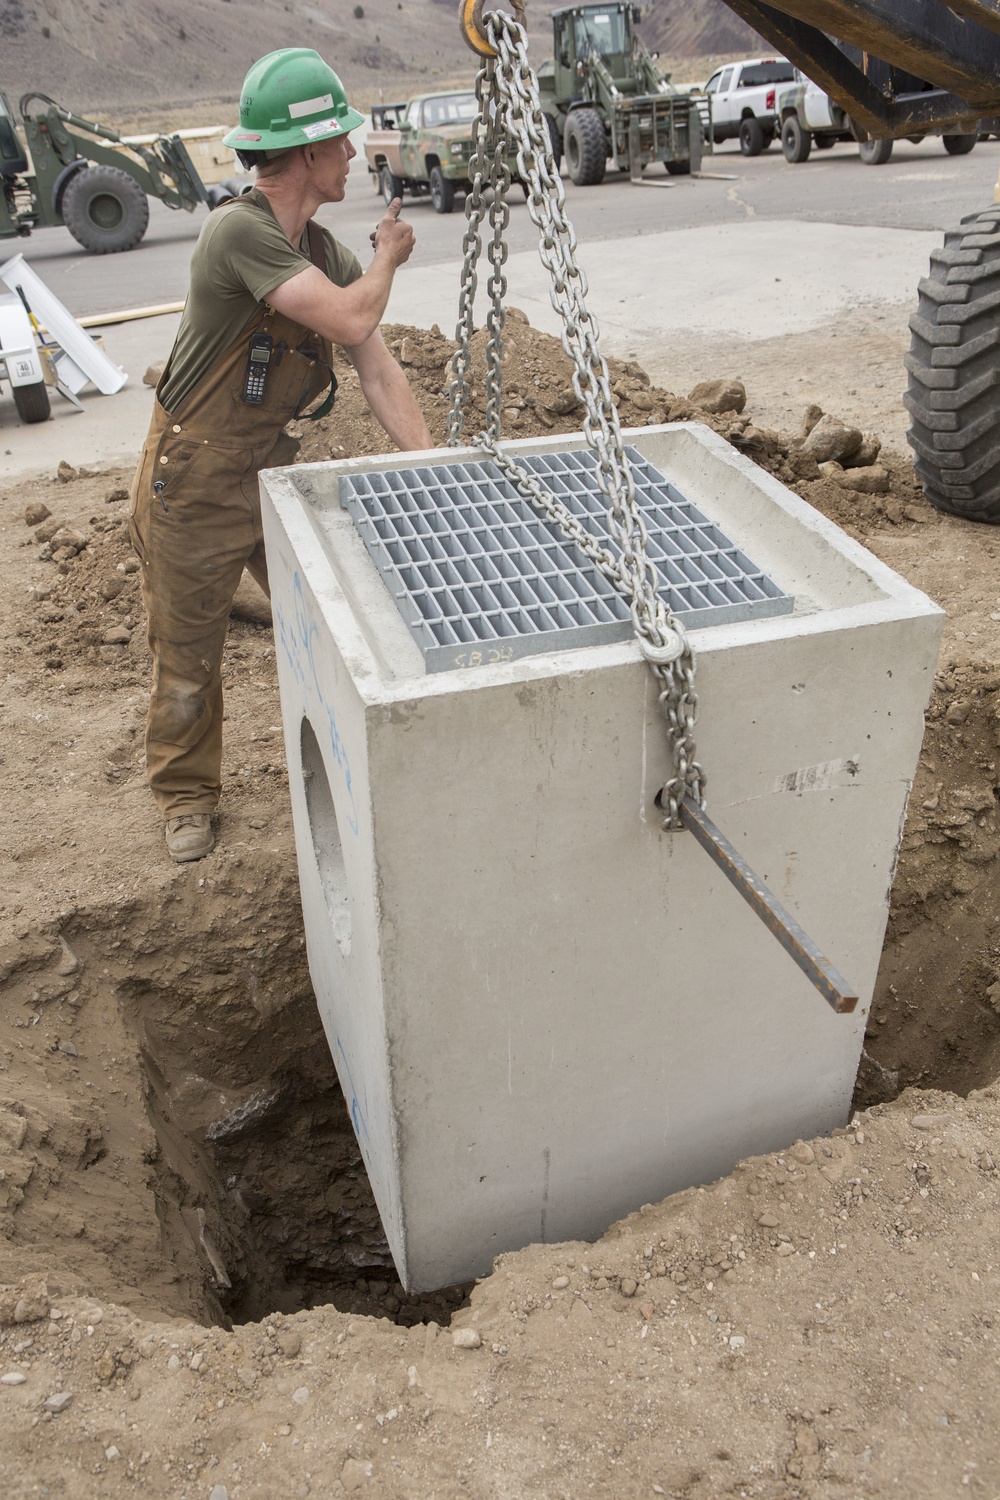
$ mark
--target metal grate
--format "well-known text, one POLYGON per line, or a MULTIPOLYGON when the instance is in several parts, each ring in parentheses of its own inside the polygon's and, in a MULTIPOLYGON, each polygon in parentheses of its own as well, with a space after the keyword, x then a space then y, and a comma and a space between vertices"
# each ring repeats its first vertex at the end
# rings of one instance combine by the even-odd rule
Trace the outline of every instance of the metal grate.
MULTIPOLYGON (((340 479, 340 502, 349 512, 431 671, 503 661, 531 653, 626 640, 633 634, 627 602, 559 528, 521 496, 491 461, 360 473, 340 479)), ((669 608, 685 625, 699 627, 791 612, 795 603, 634 448, 627 449, 638 499, 648 528, 648 551, 669 608)), ((519 462, 617 553, 607 534, 605 499, 597 484, 594 454, 587 450, 519 457, 519 462)))

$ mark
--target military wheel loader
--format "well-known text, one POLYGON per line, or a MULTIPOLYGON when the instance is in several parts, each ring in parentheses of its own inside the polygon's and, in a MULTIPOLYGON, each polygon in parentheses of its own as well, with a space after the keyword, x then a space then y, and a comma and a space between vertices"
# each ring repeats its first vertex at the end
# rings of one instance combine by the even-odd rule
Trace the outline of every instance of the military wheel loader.
MULTIPOLYGON (((859 140, 888 141, 938 131, 950 137, 975 136, 984 121, 988 133, 1000 131, 1000 0, 832 0, 727 0, 730 8, 787 57, 843 110, 859 140)), ((1000 200, 948 231, 942 248, 932 253, 930 274, 920 282, 918 307, 910 319, 911 347, 906 359, 908 389, 904 399, 913 421, 908 435, 926 497, 937 509, 979 521, 1000 524, 1000 200)))
POLYGON ((576 5, 552 11, 555 55, 538 69, 540 96, 558 166, 564 150, 570 177, 577 186, 601 183, 608 164, 638 179, 646 165, 661 160, 671 174, 687 174, 700 168, 704 138, 704 122, 693 94, 674 88, 632 29, 639 16, 638 7, 624 0, 609 3, 576 5))
POLYGON ((158 198, 169 207, 192 211, 198 203, 212 204, 214 188, 204 185, 181 138, 176 135, 156 137, 150 145, 126 142, 115 131, 71 113, 44 94, 28 93, 20 99, 21 131, 5 96, 0 91, 0 238, 23 236, 40 227, 63 224, 86 251, 99 254, 130 250, 141 240, 149 221, 148 197, 158 198))

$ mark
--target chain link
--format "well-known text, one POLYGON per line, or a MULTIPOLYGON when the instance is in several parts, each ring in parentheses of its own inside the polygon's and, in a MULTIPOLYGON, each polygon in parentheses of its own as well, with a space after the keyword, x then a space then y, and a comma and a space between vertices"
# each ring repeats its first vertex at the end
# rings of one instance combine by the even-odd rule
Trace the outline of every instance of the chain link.
POLYGON ((629 601, 633 629, 658 684, 660 709, 666 721, 673 755, 673 773, 659 796, 667 828, 681 827, 679 804, 686 795, 703 807, 705 776, 695 757, 694 728, 697 716, 694 655, 682 626, 672 617, 658 591, 656 573, 648 558, 646 526, 638 505, 595 319, 586 307, 587 280, 575 257, 578 240, 565 211, 565 192, 553 158, 546 117, 542 114, 536 77, 528 63, 525 29, 506 13, 492 11, 481 17, 486 36, 497 54, 482 65, 476 84, 478 115, 474 130, 476 148, 471 161, 456 353, 453 358, 448 446, 459 446, 465 426, 478 261, 482 252, 482 226, 489 187, 490 265, 486 355, 486 429, 475 439, 528 501, 554 520, 629 601), (596 457, 596 478, 608 505, 609 530, 620 552, 617 558, 562 504, 500 449, 506 245, 510 156, 516 156, 518 177, 526 185, 528 213, 539 232, 539 255, 551 278, 550 299, 561 323, 563 348, 573 363, 573 389, 585 412, 584 434, 596 457))

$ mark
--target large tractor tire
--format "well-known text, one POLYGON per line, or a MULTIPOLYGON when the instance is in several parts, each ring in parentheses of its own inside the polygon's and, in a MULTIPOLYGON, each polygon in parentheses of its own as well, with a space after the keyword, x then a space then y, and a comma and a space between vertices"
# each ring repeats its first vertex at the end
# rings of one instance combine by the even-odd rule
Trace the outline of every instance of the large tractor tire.
POLYGON ((104 165, 84 167, 69 179, 62 196, 61 210, 64 223, 76 240, 91 254, 106 254, 131 250, 142 239, 149 222, 149 205, 145 194, 132 177, 120 169, 104 165))
POLYGON ((557 121, 554 116, 547 113, 544 117, 548 132, 552 158, 556 171, 560 170, 563 152, 563 145, 561 132, 557 121))
POLYGON ((886 164, 891 157, 893 146, 893 139, 879 139, 859 142, 859 157, 864 164, 877 166, 886 164))
POLYGON ((16 409, 22 421, 28 424, 38 423, 47 420, 50 415, 50 402, 47 388, 43 380, 39 382, 20 386, 11 386, 16 409))
POLYGON ((915 454, 915 468, 930 503, 937 509, 977 521, 1000 525, 1000 205, 964 219, 958 228, 946 233, 944 247, 931 253, 930 275, 920 282, 918 308, 910 318, 911 350, 904 360, 910 376, 904 400, 913 421, 907 438, 915 454))
POLYGON ((607 157, 607 147, 604 127, 600 114, 594 108, 582 108, 571 113, 566 122, 564 137, 564 148, 570 177, 575 185, 598 185, 604 180, 607 157))

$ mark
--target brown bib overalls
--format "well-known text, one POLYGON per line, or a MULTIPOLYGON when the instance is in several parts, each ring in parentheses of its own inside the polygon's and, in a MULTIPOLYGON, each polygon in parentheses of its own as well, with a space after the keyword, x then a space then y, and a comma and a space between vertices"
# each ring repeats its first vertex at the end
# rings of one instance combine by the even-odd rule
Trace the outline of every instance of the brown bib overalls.
MULTIPOLYGON (((281 430, 328 386, 331 349, 320 337, 265 305, 261 306, 228 350, 171 414, 157 400, 130 494, 130 535, 139 560, 152 663, 152 682, 146 730, 147 778, 163 818, 214 811, 220 797, 223 701, 221 665, 231 605, 245 566, 266 592, 267 580, 257 475, 261 469, 292 462, 299 444, 281 430), (242 401, 250 336, 260 330, 272 334, 273 345, 264 403, 253 406, 242 401)), ((309 226, 313 259, 325 273, 320 236, 309 226)))

